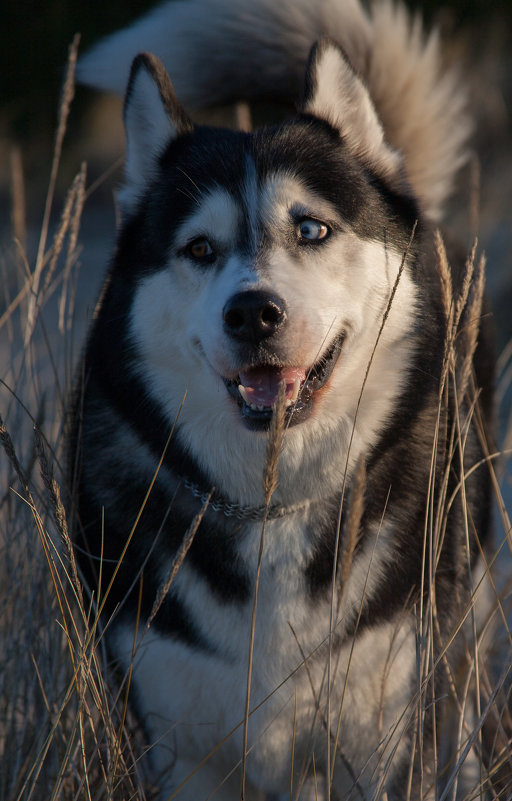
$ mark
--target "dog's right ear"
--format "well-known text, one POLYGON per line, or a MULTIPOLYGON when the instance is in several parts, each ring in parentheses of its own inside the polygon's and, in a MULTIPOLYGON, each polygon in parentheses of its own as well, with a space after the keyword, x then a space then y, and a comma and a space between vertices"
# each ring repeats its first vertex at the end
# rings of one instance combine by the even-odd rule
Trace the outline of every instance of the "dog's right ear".
POLYGON ((178 102, 170 79, 161 61, 154 54, 140 53, 133 61, 124 103, 124 120, 126 139, 125 177, 126 183, 120 196, 121 206, 124 211, 132 209, 134 203, 154 173, 157 160, 171 141, 179 135, 193 131, 193 124, 178 102))

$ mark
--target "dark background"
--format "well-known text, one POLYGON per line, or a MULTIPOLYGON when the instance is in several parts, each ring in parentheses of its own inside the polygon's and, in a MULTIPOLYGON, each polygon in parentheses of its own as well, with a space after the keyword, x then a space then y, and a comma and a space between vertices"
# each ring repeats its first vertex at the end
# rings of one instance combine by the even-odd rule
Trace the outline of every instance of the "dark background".
MULTIPOLYGON (((68 46, 76 33, 80 33, 82 51, 102 36, 122 27, 157 4, 148 0, 106 0, 100 3, 87 0, 48 0, 44 3, 34 0, 7 0, 3 5, 0 32, 0 101, 2 109, 2 128, 6 125, 10 134, 24 138, 44 132, 54 119, 53 111, 59 90, 63 66, 66 62, 68 46)), ((428 24, 440 23, 445 32, 458 34, 473 30, 483 38, 494 22, 506 29, 512 28, 512 3, 508 0, 452 0, 448 3, 437 0, 406 0, 406 5, 413 10, 419 10, 428 24)))
MULTIPOLYGON (((76 33, 80 34, 82 52, 102 36, 128 24, 156 4, 147 0, 106 0, 100 3, 87 0, 48 0, 43 4, 36 0, 7 0, 3 5, 0 32, 0 133, 28 142, 52 132, 63 67, 66 63, 68 46, 76 33)), ((418 10, 429 25, 438 23, 446 37, 460 36, 467 41, 468 36, 474 38, 477 51, 487 50, 489 37, 502 38, 496 46, 502 46, 505 39, 512 45, 512 3, 508 0, 452 0, 446 3, 439 0, 405 0, 405 4, 413 10, 418 10)), ((79 91, 78 106, 83 102, 83 93, 79 91)))

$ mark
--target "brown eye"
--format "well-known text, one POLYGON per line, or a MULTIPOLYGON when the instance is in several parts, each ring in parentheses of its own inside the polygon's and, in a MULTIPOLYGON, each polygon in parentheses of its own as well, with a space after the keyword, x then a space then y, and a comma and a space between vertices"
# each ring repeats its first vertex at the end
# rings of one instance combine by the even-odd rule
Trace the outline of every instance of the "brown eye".
POLYGON ((187 246, 185 250, 186 255, 197 261, 207 261, 209 262, 214 260, 215 256, 213 249, 209 241, 204 237, 199 237, 199 238, 192 240, 187 246))

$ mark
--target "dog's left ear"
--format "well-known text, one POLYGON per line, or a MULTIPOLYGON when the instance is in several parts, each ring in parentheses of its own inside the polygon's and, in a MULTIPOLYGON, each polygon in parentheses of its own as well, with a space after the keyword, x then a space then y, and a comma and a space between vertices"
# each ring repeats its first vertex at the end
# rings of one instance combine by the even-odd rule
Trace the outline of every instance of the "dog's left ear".
POLYGON ((134 206, 134 202, 146 186, 154 173, 158 159, 170 142, 178 136, 193 131, 193 124, 178 102, 170 79, 161 61, 154 55, 147 53, 140 53, 133 61, 124 103, 124 119, 126 139, 125 177, 126 183, 120 197, 122 208, 128 211, 134 206))
POLYGON ((367 88, 361 79, 353 70, 340 47, 331 39, 322 39, 314 45, 311 51, 306 74, 305 92, 302 111, 313 115, 328 122, 341 133, 345 142, 354 154, 369 163, 379 173, 390 177, 402 173, 403 164, 400 155, 385 142, 383 128, 367 88))

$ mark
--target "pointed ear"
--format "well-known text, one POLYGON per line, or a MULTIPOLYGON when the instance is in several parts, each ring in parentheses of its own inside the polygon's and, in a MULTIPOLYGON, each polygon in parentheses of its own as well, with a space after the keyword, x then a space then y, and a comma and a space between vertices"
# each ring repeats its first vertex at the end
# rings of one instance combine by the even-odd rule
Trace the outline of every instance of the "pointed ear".
POLYGON ((333 40, 323 39, 314 45, 311 51, 306 74, 305 94, 302 111, 323 119, 339 130, 351 151, 357 156, 366 160, 381 174, 391 176, 401 172, 403 166, 401 156, 387 144, 384 138, 384 132, 375 107, 366 86, 358 75, 353 70, 340 47, 333 40))
POLYGON ((142 53, 135 57, 132 65, 124 102, 124 120, 126 139, 125 186, 120 195, 122 210, 128 210, 132 208, 136 199, 153 175, 156 163, 168 144, 177 136, 193 131, 193 125, 178 102, 170 79, 160 60, 152 54, 142 53))

